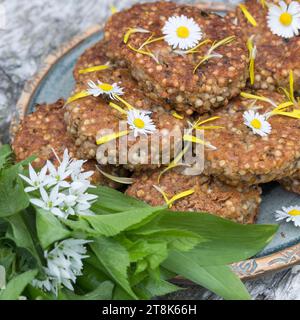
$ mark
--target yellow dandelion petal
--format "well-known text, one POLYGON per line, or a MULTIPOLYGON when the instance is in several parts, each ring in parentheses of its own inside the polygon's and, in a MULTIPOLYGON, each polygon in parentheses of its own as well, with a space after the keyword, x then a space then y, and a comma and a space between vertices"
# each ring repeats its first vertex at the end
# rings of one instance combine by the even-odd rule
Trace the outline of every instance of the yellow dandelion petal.
POLYGON ((248 10, 244 4, 239 4, 239 6, 243 13, 246 18, 250 24, 252 24, 255 28, 257 25, 257 23, 255 19, 248 10))
POLYGON ((201 125, 215 120, 220 119, 220 116, 215 116, 210 118, 209 118, 201 121, 201 118, 200 118, 195 122, 194 126, 195 128, 201 126, 201 125))
POLYGON ((187 190, 175 195, 170 199, 168 199, 168 197, 167 193, 162 190, 163 189, 155 185, 152 186, 163 196, 165 203, 169 206, 167 207, 171 208, 173 204, 177 201, 190 195, 194 193, 195 191, 196 190, 192 189, 187 190))
POLYGON ((215 50, 221 46, 224 45, 226 45, 232 42, 235 38, 235 36, 230 36, 228 37, 227 37, 219 41, 213 43, 212 47, 209 49, 209 53, 213 52, 215 50))
POLYGON ((240 92, 242 93, 240 94, 243 98, 250 99, 258 100, 264 102, 271 104, 271 105, 276 107, 276 104, 270 99, 266 97, 252 94, 244 92, 240 92))
POLYGON ((184 141, 190 142, 198 144, 201 144, 208 147, 213 149, 216 150, 216 147, 215 147, 208 142, 206 142, 203 140, 197 137, 190 135, 184 135, 183 138, 184 141))
POLYGON ((282 110, 290 107, 293 106, 293 102, 289 101, 279 104, 275 109, 274 108, 272 112, 282 111, 282 110))
POLYGON ((295 102, 294 91, 294 79, 293 72, 294 71, 290 70, 289 75, 289 79, 290 95, 290 100, 293 102, 295 102))
POLYGON ((224 45, 226 45, 232 42, 235 38, 235 36, 229 36, 219 41, 215 41, 207 52, 205 56, 203 56, 199 63, 196 65, 193 71, 194 74, 200 66, 205 62, 213 58, 220 58, 223 56, 217 53, 214 53, 214 49, 215 50, 221 46, 224 45))
POLYGON ((146 46, 153 43, 164 40, 165 39, 164 35, 163 37, 153 38, 154 37, 153 33, 140 47, 139 50, 143 49, 146 46))
POLYGON ((179 166, 178 162, 182 159, 190 147, 190 145, 187 145, 174 159, 166 168, 161 171, 158 177, 158 184, 160 181, 162 176, 168 171, 174 168, 179 166))
POLYGON ((177 201, 181 199, 189 196, 193 194, 195 191, 194 189, 191 189, 184 191, 178 194, 177 194, 170 199, 167 204, 168 204, 169 208, 171 208, 173 204, 177 201))
POLYGON ((148 56, 155 60, 155 62, 159 63, 158 60, 153 53, 148 50, 147 51, 134 48, 134 47, 129 44, 128 43, 128 47, 135 52, 139 54, 148 56))
POLYGON ((87 91, 84 91, 77 93, 72 96, 67 100, 66 104, 70 104, 70 103, 83 98, 86 97, 90 96, 90 95, 87 91))
POLYGON ((207 143, 203 140, 197 137, 190 135, 184 135, 183 138, 184 142, 185 141, 201 144, 206 145, 207 143))
POLYGON ((198 127, 195 127, 196 130, 209 130, 220 129, 224 129, 224 127, 220 126, 202 126, 198 127))
POLYGON ((173 113, 172 111, 172 116, 177 119, 181 120, 185 118, 184 117, 180 115, 174 111, 173 113))
POLYGON ((116 104, 112 102, 110 102, 109 105, 110 106, 121 113, 127 115, 127 112, 119 106, 116 104))
POLYGON ((195 53, 199 52, 196 50, 198 49, 202 46, 204 45, 212 42, 212 40, 208 39, 207 39, 203 41, 198 44, 198 45, 191 49, 185 52, 188 54, 191 53, 195 53))
POLYGON ((84 74, 100 71, 102 71, 110 68, 111 67, 107 64, 105 65, 101 65, 95 66, 80 70, 79 71, 78 73, 80 74, 84 74))
POLYGON ((204 56, 196 66, 193 71, 194 74, 200 66, 206 61, 212 58, 213 57, 209 55, 205 55, 207 56, 204 56))
POLYGON ((253 43, 253 37, 250 37, 247 41, 247 46, 249 53, 249 68, 250 82, 252 86, 254 84, 255 76, 255 64, 256 52, 256 48, 253 43))
POLYGON ((124 99, 122 98, 118 95, 116 95, 115 98, 121 102, 130 110, 134 110, 135 108, 129 103, 124 99))
POLYGON ((152 186, 163 196, 164 200, 166 203, 167 205, 169 201, 167 194, 166 193, 166 192, 163 191, 162 188, 159 187, 155 185, 152 186))
POLYGON ((285 88, 283 87, 279 87, 279 90, 282 90, 286 97, 286 98, 290 100, 290 95, 289 91, 285 88))
POLYGON ((117 133, 114 133, 106 135, 100 138, 96 141, 97 145, 105 144, 106 143, 119 138, 123 136, 125 136, 129 134, 129 131, 127 130, 123 131, 121 131, 117 133))
POLYGON ((125 34, 123 40, 125 44, 127 44, 132 34, 137 33, 149 33, 151 32, 142 28, 129 28, 127 32, 125 34))

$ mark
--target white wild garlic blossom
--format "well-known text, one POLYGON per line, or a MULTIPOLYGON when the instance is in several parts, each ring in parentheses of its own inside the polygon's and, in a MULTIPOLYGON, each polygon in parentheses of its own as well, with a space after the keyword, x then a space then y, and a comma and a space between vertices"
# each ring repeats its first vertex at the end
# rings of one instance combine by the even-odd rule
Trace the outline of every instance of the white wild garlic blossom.
POLYGON ((78 276, 82 275, 83 264, 82 260, 88 257, 86 254, 87 250, 84 245, 92 241, 76 239, 68 239, 55 244, 54 249, 49 252, 45 250, 44 255, 48 265, 44 267, 45 279, 43 280, 34 279, 32 282, 33 286, 47 292, 51 292, 57 296, 59 288, 63 286, 69 290, 74 291, 73 283, 74 285, 78 276))
POLYGON ((92 204, 97 198, 97 196, 88 193, 88 189, 93 187, 88 179, 93 175, 93 171, 84 172, 83 167, 84 161, 71 159, 66 148, 62 161, 56 156, 60 166, 56 167, 49 160, 39 173, 34 170, 30 164, 29 169, 29 177, 22 175, 19 176, 29 185, 25 188, 25 192, 33 195, 30 200, 31 203, 36 206, 50 212, 54 215, 61 218, 66 219, 70 216, 75 215, 93 215, 93 213, 90 209, 92 204))

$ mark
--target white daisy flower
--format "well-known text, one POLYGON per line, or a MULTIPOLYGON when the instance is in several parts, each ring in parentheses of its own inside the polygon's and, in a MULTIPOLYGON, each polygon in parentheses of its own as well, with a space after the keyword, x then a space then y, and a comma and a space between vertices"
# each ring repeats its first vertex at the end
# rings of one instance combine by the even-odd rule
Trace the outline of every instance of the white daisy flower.
POLYGON ((282 209, 281 210, 277 210, 275 214, 276 221, 286 220, 288 222, 292 221, 296 227, 300 227, 300 206, 291 206, 289 207, 282 207, 282 209))
POLYGON ((97 97, 101 95, 108 95, 111 99, 115 99, 115 96, 119 96, 124 94, 123 89, 116 83, 113 84, 103 83, 99 81, 96 83, 90 80, 88 83, 89 88, 87 91, 89 94, 95 97, 97 97))
POLYGON ((270 4, 269 10, 267 18, 269 27, 272 32, 273 33, 284 38, 291 38, 299 34, 300 24, 300 5, 298 2, 294 1, 287 5, 285 1, 280 1, 279 6, 274 4, 270 4))
POLYGON ((136 137, 140 134, 144 135, 151 134, 155 131, 156 131, 156 127, 153 121, 149 115, 151 112, 133 109, 134 110, 129 110, 127 114, 127 122, 130 127, 130 129, 134 130, 134 136, 136 137))
POLYGON ((253 133, 259 135, 263 137, 266 136, 271 133, 272 128, 270 124, 266 119, 266 115, 262 115, 252 110, 248 110, 250 111, 245 111, 243 115, 245 125, 252 129, 253 133))
POLYGON ((175 49, 178 47, 179 49, 186 50, 195 47, 202 38, 203 34, 199 25, 195 22, 193 18, 189 18, 183 15, 179 16, 174 16, 170 17, 163 27, 162 31, 165 36, 166 42, 175 49))

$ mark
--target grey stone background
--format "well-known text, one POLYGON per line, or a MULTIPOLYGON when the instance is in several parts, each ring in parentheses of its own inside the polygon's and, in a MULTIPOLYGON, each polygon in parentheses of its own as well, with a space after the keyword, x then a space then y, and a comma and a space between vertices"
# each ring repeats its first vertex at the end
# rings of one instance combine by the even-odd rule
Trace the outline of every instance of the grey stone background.
MULTIPOLYGON (((20 0, 0 0, 0 140, 8 142, 8 127, 15 111, 15 106, 25 84, 38 70, 44 58, 73 37, 81 33, 89 27, 106 19, 110 14, 110 7, 113 5, 120 9, 127 7, 134 3, 144 1, 130 0, 34 0, 27 1, 20 0)), ((254 281, 248 281, 246 284, 251 294, 254 299, 300 299, 300 275, 298 266, 290 270, 271 275, 265 276, 254 281)), ((171 298, 192 299, 218 299, 214 295, 198 287, 191 287, 190 289, 171 298)), ((199 2, 201 1, 181 0, 181 2, 188 3, 199 2)), ((227 1, 234 3, 239 1, 227 1)))

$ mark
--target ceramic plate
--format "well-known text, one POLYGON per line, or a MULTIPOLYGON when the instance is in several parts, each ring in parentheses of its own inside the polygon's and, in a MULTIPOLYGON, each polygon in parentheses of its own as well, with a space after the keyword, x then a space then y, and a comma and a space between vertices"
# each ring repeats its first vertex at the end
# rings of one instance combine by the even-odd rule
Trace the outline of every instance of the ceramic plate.
MULTIPOLYGON (((51 103, 60 98, 68 98, 74 85, 74 81, 72 72, 77 59, 84 51, 102 38, 103 34, 101 26, 96 26, 61 49, 45 61, 41 71, 34 80, 27 84, 26 89, 23 93, 18 104, 18 108, 21 117, 25 114, 33 111, 36 104, 41 103, 51 103)), ((281 223, 279 231, 271 243, 255 258, 237 263, 232 266, 236 273, 242 278, 251 278, 264 273, 271 271, 279 270, 300 262, 300 234, 299 229, 295 228, 291 223, 281 223)), ((258 218, 257 223, 262 224, 269 224, 276 223, 274 217, 274 212, 283 206, 300 205, 300 196, 284 191, 278 183, 271 183, 263 186, 263 191, 262 202, 258 218)))

